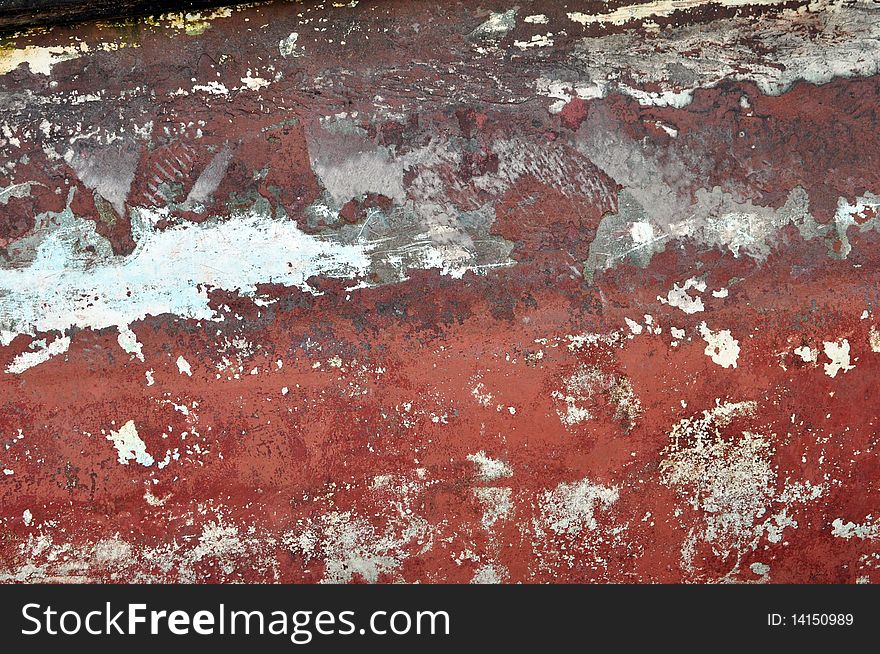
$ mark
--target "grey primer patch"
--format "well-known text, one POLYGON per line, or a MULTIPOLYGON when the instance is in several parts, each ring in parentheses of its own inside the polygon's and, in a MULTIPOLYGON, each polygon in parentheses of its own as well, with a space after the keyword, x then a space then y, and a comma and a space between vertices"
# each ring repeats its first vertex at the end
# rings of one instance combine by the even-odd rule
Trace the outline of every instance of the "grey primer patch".
POLYGON ((582 39, 575 48, 566 68, 560 74, 560 80, 602 96, 614 90, 636 97, 652 97, 639 89, 653 83, 659 85, 660 92, 684 93, 682 101, 697 88, 710 88, 725 79, 753 81, 765 95, 780 95, 801 79, 819 85, 841 77, 868 76, 880 73, 880 6, 872 0, 854 0, 845 3, 819 2, 815 12, 796 15, 792 12, 759 20, 738 18, 714 21, 711 25, 682 26, 661 30, 655 34, 632 30, 623 33, 582 39), (682 53, 694 53, 683 58, 682 53))
MULTIPOLYGON (((488 235, 495 215, 491 202, 481 199, 477 189, 462 187, 443 174, 444 166, 459 166, 461 154, 451 141, 436 141, 405 155, 397 155, 393 149, 377 145, 362 130, 355 128, 347 118, 323 120, 321 129, 312 130, 307 136, 312 165, 325 190, 319 198, 304 211, 310 224, 335 224, 335 237, 345 244, 367 243, 373 272, 381 284, 405 279, 408 268, 440 268, 444 273, 459 276, 466 270, 477 270, 513 264, 509 257, 513 244, 500 237, 488 235), (393 205, 387 212, 375 207, 369 208, 364 223, 354 225, 342 224, 338 217, 340 209, 351 199, 361 199, 368 193, 380 194, 392 200, 393 205), (404 172, 408 169, 417 172, 408 187, 404 188, 404 172), (458 192, 459 203, 450 202, 449 196, 452 191, 458 192)), ((511 180, 503 180, 502 185, 508 186, 511 180)))
POLYGON ((784 205, 778 209, 737 202, 716 186, 713 190, 699 189, 696 194, 697 200, 686 219, 677 223, 662 225, 658 222, 648 222, 660 233, 647 242, 636 242, 632 235, 632 222, 646 221, 647 213, 632 197, 628 191, 620 191, 620 210, 602 219, 585 264, 585 278, 591 283, 595 274, 627 261, 644 268, 655 254, 663 251, 668 241, 689 238, 701 244, 729 250, 736 257, 744 255, 763 262, 770 253, 779 231, 787 225, 795 226, 804 240, 825 239, 829 258, 845 259, 851 250, 847 232, 855 225, 860 233, 880 228, 880 221, 874 216, 860 224, 854 218, 854 214, 865 208, 880 208, 880 197, 869 194, 851 206, 841 197, 832 223, 820 224, 809 212, 808 195, 802 187, 796 187, 790 192, 784 205), (835 249, 838 240, 842 245, 835 249))
MULTIPOLYGON (((692 200, 685 188, 693 174, 669 152, 661 159, 660 153, 626 137, 603 110, 592 111, 578 132, 577 147, 595 164, 624 187, 618 194, 618 212, 607 215, 601 220, 584 266, 584 276, 590 283, 596 273, 626 262, 645 268, 656 253, 663 252, 671 241, 690 239, 702 245, 728 250, 736 257, 747 256, 763 262, 772 250, 780 230, 789 224, 795 226, 804 240, 826 239, 829 257, 845 258, 851 249, 846 231, 855 225, 862 232, 877 228, 880 222, 873 216, 859 224, 852 217, 864 209, 878 207, 878 198, 869 193, 852 205, 840 197, 834 221, 822 225, 810 214, 808 195, 802 187, 791 189, 784 205, 777 209, 754 204, 716 187, 697 189, 692 200), (843 244, 838 252, 833 247, 838 239, 843 244)), ((703 162, 696 160, 697 170, 704 168, 703 162)))
POLYGON ((125 204, 134 178, 139 158, 139 148, 131 144, 122 144, 96 147, 87 143, 75 150, 71 149, 65 153, 64 159, 73 169, 84 185, 93 190, 110 203, 119 216, 124 216, 126 212, 125 204))
POLYGON ((32 186, 36 184, 35 182, 22 182, 0 189, 0 204, 4 205, 8 204, 9 200, 13 198, 23 198, 29 196, 31 191, 32 186))
POLYGON ((191 210, 207 203, 222 181, 233 154, 233 150, 227 144, 212 159, 195 182, 181 208, 185 210, 191 210))
POLYGON ((487 39, 498 39, 502 38, 514 28, 516 15, 518 10, 515 8, 503 12, 490 14, 489 18, 470 33, 469 38, 474 40, 487 39))
POLYGON ((618 196, 618 212, 604 217, 598 226, 595 238, 590 247, 588 258, 584 266, 584 277, 588 283, 592 283, 595 271, 603 271, 625 262, 631 263, 641 268, 646 268, 654 255, 665 250, 668 235, 654 236, 649 240, 637 243, 631 236, 631 227, 633 223, 650 224, 643 208, 628 190, 621 190, 618 196))

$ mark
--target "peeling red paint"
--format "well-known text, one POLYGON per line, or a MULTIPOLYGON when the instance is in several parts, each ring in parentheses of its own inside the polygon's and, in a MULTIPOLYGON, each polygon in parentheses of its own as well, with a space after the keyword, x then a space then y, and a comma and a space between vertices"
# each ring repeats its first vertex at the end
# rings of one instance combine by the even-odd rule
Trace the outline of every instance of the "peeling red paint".
MULTIPOLYGON (((131 46, 54 63, 50 80, 22 65, 1 78, 20 137, 3 145, 0 189, 30 181, 30 190, 0 206, 0 240, 6 269, 26 267, 39 215, 58 224, 64 211, 91 222, 119 258, 134 256, 140 244, 134 206, 160 211, 156 232, 221 220, 249 207, 319 238, 376 231, 379 244, 425 227, 405 214, 437 203, 455 209, 453 245, 478 253, 461 277, 412 264, 396 279, 387 260, 375 263, 362 278, 311 277, 311 292, 266 278, 255 289, 204 287, 214 321, 155 313, 130 324, 144 360, 120 348, 120 327, 71 327, 69 350, 18 373, 0 373, 0 470, 0 574, 3 580, 360 582, 865 582, 878 578, 876 381, 880 365, 877 207, 868 201, 834 232, 841 205, 880 190, 876 114, 880 76, 841 76, 820 85, 800 81, 775 97, 742 78, 695 90, 687 105, 659 107, 619 92, 589 99, 571 96, 555 114, 535 91, 535 77, 557 71, 578 40, 636 27, 584 28, 541 7, 556 41, 544 52, 509 49, 483 71, 467 35, 488 16, 472 9, 389 2, 326 11, 327 31, 311 42, 311 5, 272 4, 242 9, 195 36, 143 23, 129 29, 87 25, 16 37, 17 48, 77 34, 89 39, 130 39, 131 46), (722 222, 669 240, 643 262, 626 251, 609 266, 584 266, 600 247, 604 221, 628 211, 624 194, 640 192, 722 222), (138 150, 123 215, 68 162, 69 130, 86 135, 92 127, 138 150), (322 214, 313 209, 334 187, 318 173, 320 155, 337 167, 362 154, 371 187, 322 214), (153 464, 121 461, 112 436, 131 420, 153 464), (816 226, 768 217, 797 201, 802 188, 816 226), (750 207, 755 211, 747 241, 714 233, 750 207), (727 332, 738 348, 730 366, 711 355, 708 337, 727 332), (706 286, 685 291, 702 309, 688 313, 667 298, 692 277, 706 286), (648 163, 657 171, 658 194, 623 177, 648 163), (283 59, 277 43, 297 28, 306 54, 283 59), (510 244, 510 266, 477 249, 494 239, 510 244), (386 162, 400 163, 400 186, 383 178, 386 162), (30 94, 68 102, 48 109, 26 99, 30 94), (43 115, 63 137, 39 136, 43 115), (100 100, 76 103, 74 94, 102 93, 100 100), (216 161, 216 184, 198 197, 216 161), (252 90, 241 80, 260 77, 266 85, 252 90), (326 125, 337 114, 345 117, 336 133, 326 125), (197 91, 215 82, 227 92, 197 91), (845 341, 849 359, 833 359, 845 341)), ((58 333, 17 334, 0 352, 3 371, 42 338, 51 343, 58 333)), ((650 203, 640 198, 646 219, 624 219, 616 243, 643 224, 659 231, 650 203)), ((249 243, 234 243, 217 268, 248 260, 249 243)), ((99 138, 74 142, 81 156, 109 156, 99 138)), ((519 20, 498 42, 531 38, 534 28, 519 20)), ((714 22, 709 9, 668 25, 714 22)), ((690 218, 670 210, 670 225, 690 218)))

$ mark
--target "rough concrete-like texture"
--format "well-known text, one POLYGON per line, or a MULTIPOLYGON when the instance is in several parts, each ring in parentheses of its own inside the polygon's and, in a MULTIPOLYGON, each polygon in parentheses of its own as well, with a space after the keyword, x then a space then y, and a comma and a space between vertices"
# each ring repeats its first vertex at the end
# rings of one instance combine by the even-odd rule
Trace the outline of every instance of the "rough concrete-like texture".
POLYGON ((870 582, 880 580, 880 503, 877 394, 880 369, 880 130, 880 6, 874 2, 529 2, 267 3, 114 23, 92 23, 12 34, 0 51, 0 581, 556 582, 870 582))

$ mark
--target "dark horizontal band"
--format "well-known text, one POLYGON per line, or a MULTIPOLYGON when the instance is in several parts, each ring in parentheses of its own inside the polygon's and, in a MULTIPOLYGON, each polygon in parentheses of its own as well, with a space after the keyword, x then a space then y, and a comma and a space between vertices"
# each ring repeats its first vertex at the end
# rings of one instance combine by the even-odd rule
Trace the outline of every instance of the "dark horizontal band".
POLYGON ((100 18, 119 18, 171 11, 188 11, 200 8, 223 5, 223 0, 35 0, 0 0, 0 29, 5 31, 26 27, 57 24, 100 18))

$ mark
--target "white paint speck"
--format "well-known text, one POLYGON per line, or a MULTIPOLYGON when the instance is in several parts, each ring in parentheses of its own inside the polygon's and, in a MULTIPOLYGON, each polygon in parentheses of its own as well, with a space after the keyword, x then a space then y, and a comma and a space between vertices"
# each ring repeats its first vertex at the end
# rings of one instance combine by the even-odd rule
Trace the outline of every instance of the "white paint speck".
POLYGON ((625 316, 625 321, 628 327, 633 335, 639 335, 643 332, 643 328, 640 324, 633 320, 625 316))
POLYGON ((801 346, 794 349, 794 354, 800 357, 802 361, 807 363, 816 362, 818 358, 818 351, 807 346, 801 346))
POLYGON ((826 375, 833 378, 840 372, 845 373, 855 368, 850 361, 850 345, 847 339, 843 339, 836 342, 823 342, 824 351, 830 362, 824 364, 824 370, 826 375))
POLYGON ((705 308, 701 297, 692 297, 687 291, 693 289, 702 294, 706 289, 706 285, 705 281, 694 278, 690 278, 680 286, 676 283, 673 284, 673 288, 668 291, 666 299, 658 295, 658 300, 662 303, 678 308, 687 314, 692 314, 703 311, 705 308))
POLYGON ((298 33, 293 32, 279 42, 279 51, 283 58, 296 57, 304 56, 305 52, 303 47, 296 45, 299 37, 298 33))
POLYGON ((192 373, 190 365, 186 359, 182 355, 177 358, 176 363, 178 369, 180 374, 185 374, 192 377, 192 373))
POLYGON ((154 461, 153 457, 146 451, 146 445, 140 437, 133 421, 129 420, 117 431, 111 430, 107 437, 113 444, 117 451, 119 464, 127 465, 128 461, 132 460, 146 467, 153 465, 154 461))
POLYGON ((144 356, 142 352, 142 345, 138 340, 134 332, 127 326, 120 328, 117 340, 121 348, 126 352, 133 355, 141 361, 144 361, 144 356))
POLYGON ((712 331, 704 321, 698 327, 700 335, 707 344, 704 353, 711 358, 713 362, 722 367, 727 368, 736 368, 738 356, 740 352, 740 348, 737 340, 731 334, 729 330, 712 331))

